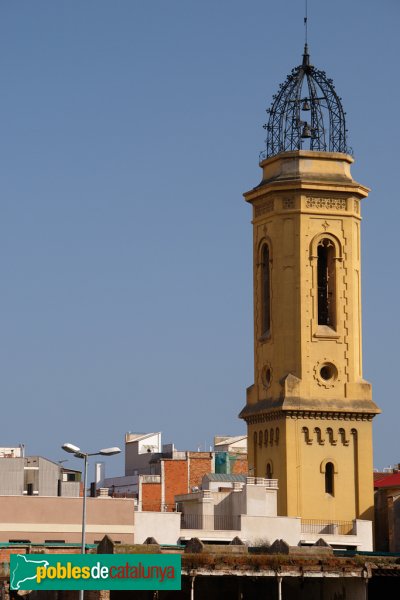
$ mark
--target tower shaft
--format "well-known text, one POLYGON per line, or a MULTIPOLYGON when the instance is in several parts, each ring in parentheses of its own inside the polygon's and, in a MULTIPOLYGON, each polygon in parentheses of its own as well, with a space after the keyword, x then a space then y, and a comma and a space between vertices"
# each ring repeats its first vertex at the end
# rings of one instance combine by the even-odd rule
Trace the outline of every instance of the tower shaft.
POLYGON ((340 153, 299 150, 281 153, 262 162, 263 180, 258 186, 244 195, 253 208, 254 330, 254 384, 248 389, 246 405, 240 415, 248 423, 249 461, 256 476, 277 478, 279 487, 278 508, 280 514, 306 518, 350 521, 355 518, 373 519, 372 452, 372 418, 380 411, 372 401, 371 385, 362 378, 362 350, 360 260, 360 201, 368 195, 368 189, 354 181, 350 172, 351 156, 340 153))

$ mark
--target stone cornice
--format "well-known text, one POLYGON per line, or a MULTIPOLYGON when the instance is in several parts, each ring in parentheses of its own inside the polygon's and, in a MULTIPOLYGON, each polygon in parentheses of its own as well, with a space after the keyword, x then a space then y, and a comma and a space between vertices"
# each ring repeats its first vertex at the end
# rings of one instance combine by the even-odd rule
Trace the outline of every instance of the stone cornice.
POLYGON ((263 412, 242 417, 246 422, 248 424, 254 424, 267 422, 286 419, 305 419, 331 421, 371 421, 376 414, 343 412, 319 411, 306 411, 298 410, 296 411, 275 411, 267 413, 263 412))

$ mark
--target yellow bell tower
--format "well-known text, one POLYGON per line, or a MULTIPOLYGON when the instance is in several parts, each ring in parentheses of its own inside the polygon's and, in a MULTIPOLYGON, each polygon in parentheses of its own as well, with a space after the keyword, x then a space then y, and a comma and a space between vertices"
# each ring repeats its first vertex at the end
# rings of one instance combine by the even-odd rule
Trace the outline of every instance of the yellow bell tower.
POLYGON ((254 384, 247 391, 247 402, 240 415, 248 424, 249 465, 255 476, 278 479, 278 514, 313 519, 350 521, 356 518, 373 520, 372 418, 380 411, 371 399, 371 385, 362 378, 360 238, 361 200, 369 194, 367 188, 353 180, 350 170, 353 159, 347 151, 345 113, 330 79, 311 65, 306 45, 302 64, 293 70, 274 98, 267 123, 267 148, 260 161, 263 174, 261 184, 243 195, 253 208, 254 330, 254 384))

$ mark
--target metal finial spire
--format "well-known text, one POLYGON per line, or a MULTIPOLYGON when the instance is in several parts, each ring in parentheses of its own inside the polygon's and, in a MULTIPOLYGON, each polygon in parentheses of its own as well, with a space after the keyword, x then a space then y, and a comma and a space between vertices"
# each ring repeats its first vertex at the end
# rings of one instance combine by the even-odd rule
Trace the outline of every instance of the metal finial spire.
POLYGON ((303 67, 309 66, 310 64, 310 59, 308 49, 308 0, 305 0, 305 15, 304 19, 305 33, 305 41, 303 57, 303 67))
POLYGON ((310 66, 310 57, 308 49, 308 45, 309 44, 305 43, 303 57, 303 61, 302 66, 305 67, 310 66))
POLYGON ((305 33, 305 46, 307 46, 308 40, 308 0, 305 0, 305 15, 304 19, 305 33))

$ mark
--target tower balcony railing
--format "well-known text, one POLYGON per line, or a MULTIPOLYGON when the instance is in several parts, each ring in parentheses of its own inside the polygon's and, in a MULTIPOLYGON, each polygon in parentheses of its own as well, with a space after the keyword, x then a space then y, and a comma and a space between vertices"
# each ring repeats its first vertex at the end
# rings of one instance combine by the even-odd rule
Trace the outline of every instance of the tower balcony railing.
POLYGON ((246 479, 246 484, 251 485, 259 485, 264 486, 267 488, 274 489, 278 489, 278 479, 266 478, 250 476, 249 475, 246 479))
POLYGON ((240 515, 202 515, 198 514, 182 513, 181 518, 181 529, 193 529, 214 531, 223 530, 240 530, 240 515))
POLYGON ((305 519, 301 519, 301 533, 332 535, 355 535, 354 527, 354 523, 351 521, 327 520, 305 519))

